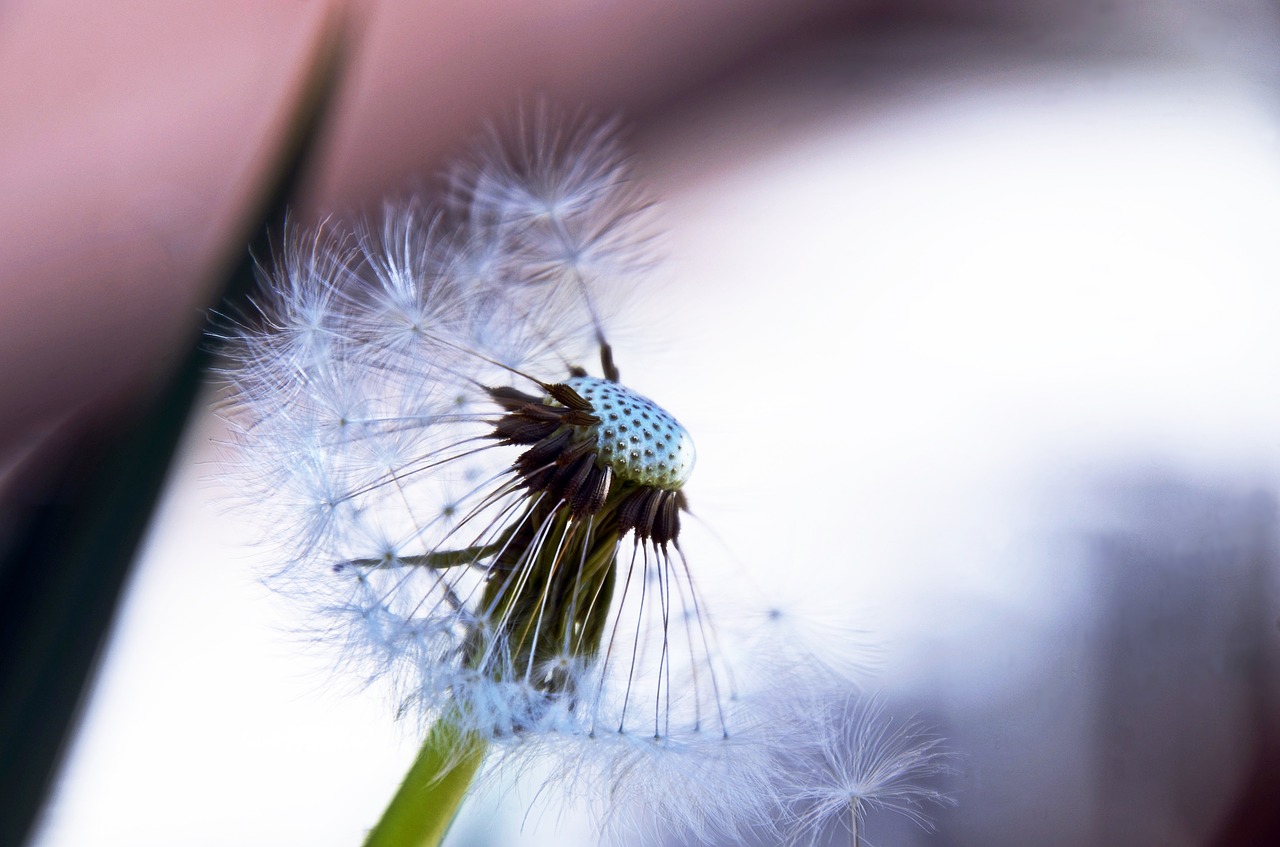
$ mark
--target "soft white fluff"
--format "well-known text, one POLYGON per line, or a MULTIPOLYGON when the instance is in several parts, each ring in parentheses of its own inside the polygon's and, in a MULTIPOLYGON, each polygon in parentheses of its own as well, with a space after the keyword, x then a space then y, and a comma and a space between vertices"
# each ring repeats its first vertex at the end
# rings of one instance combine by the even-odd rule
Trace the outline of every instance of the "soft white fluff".
MULTIPOLYGON (((593 365, 602 337, 600 306, 644 265, 646 200, 635 186, 613 124, 568 124, 543 106, 524 113, 509 136, 498 131, 451 171, 445 199, 388 204, 378 219, 348 227, 329 220, 310 232, 293 226, 263 276, 256 308, 229 333, 227 416, 235 429, 235 471, 279 561, 272 584, 314 609, 314 637, 343 645, 343 664, 364 682, 388 684, 400 712, 429 720, 448 703, 505 754, 499 761, 519 766, 530 756, 549 757, 570 793, 593 797, 609 830, 689 843, 753 837, 786 838, 787 825, 814 832, 851 804, 856 816, 866 802, 915 813, 915 802, 935 796, 911 782, 934 761, 929 745, 915 746, 905 728, 878 736, 879 711, 848 713, 799 705, 795 698, 812 684, 777 670, 805 654, 797 650, 745 677, 763 690, 735 693, 724 665, 724 651, 694 590, 694 570, 679 548, 625 537, 618 547, 613 607, 597 661, 585 660, 569 646, 545 663, 522 665, 504 641, 504 626, 480 600, 487 584, 504 579, 515 592, 540 590, 524 584, 525 571, 486 571, 481 554, 463 566, 426 566, 427 556, 494 544, 539 494, 521 487, 511 464, 520 451, 487 439, 497 412, 485 388, 508 385, 536 394, 568 377, 570 364, 593 365), (553 696, 538 682, 555 677, 568 682, 553 696)), ((557 543, 550 524, 533 528, 531 559, 557 543)), ((804 661, 829 682, 830 668, 804 661)))

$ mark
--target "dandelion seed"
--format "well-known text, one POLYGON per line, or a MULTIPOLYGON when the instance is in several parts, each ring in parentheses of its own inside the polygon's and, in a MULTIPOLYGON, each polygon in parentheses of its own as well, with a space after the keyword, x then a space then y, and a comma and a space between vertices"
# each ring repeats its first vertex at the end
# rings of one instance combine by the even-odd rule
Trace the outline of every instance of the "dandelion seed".
POLYGON ((906 817, 925 829, 932 825, 925 813, 926 806, 949 804, 949 798, 931 786, 932 779, 947 770, 947 755, 936 740, 911 721, 895 723, 878 700, 861 700, 849 694, 794 700, 785 707, 791 737, 775 790, 780 803, 789 810, 790 844, 818 844, 835 832, 846 831, 851 847, 862 847, 865 815, 869 809, 883 809, 906 817))

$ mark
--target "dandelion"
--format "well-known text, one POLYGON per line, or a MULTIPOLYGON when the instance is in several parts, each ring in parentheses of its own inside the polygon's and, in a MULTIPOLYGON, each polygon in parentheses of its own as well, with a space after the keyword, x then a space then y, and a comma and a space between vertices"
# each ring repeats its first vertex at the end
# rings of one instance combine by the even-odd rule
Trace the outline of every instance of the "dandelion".
MULTIPOLYGON (((809 804, 795 823, 815 830, 837 804, 831 779, 805 788, 784 779, 804 736, 827 738, 812 716, 763 717, 735 693, 721 648, 679 540, 696 453, 690 435, 670 412, 624 383, 603 326, 628 284, 648 267, 648 201, 637 187, 613 123, 572 122, 541 106, 499 131, 448 173, 443 198, 388 204, 375 222, 288 229, 252 307, 227 335, 228 418, 233 428, 238 475, 247 499, 264 521, 281 564, 273 582, 313 606, 316 638, 343 644, 343 661, 366 684, 387 686, 399 715, 420 717, 430 727, 417 760, 367 844, 438 844, 488 753, 505 762, 540 754, 556 762, 562 783, 606 799, 600 818, 622 830, 644 817, 660 822, 654 835, 696 842, 770 832, 800 804, 809 804)), ((841 801, 856 821, 863 802, 888 802, 888 793, 870 789, 841 801)))
POLYGON ((255 308, 229 336, 229 404, 245 491, 267 519, 283 564, 275 582, 319 607, 317 635, 345 642, 347 660, 367 681, 388 683, 401 714, 420 714, 433 725, 420 765, 432 784, 457 771, 464 786, 488 744, 543 733, 586 736, 639 733, 659 741, 687 728, 725 737, 723 673, 679 538, 695 447, 686 429, 660 405, 624 385, 603 331, 600 304, 627 274, 642 267, 646 201, 635 188, 611 123, 562 131, 563 120, 542 108, 523 117, 514 145, 501 133, 451 173, 448 197, 436 207, 420 202, 387 206, 379 223, 343 228, 329 221, 310 233, 291 229, 264 280, 255 308), (581 366, 590 350, 599 361, 598 376, 581 366))

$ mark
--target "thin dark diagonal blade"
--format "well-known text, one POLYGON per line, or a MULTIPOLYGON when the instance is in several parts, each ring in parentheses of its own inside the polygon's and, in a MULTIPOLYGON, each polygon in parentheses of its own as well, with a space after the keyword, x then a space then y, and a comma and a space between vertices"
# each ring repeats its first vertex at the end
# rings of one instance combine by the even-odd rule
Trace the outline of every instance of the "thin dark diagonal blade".
MULTIPOLYGON (((200 339, 193 339, 191 349, 170 381, 137 418, 102 428, 63 446, 57 477, 40 485, 46 496, 27 509, 0 561, 0 845, 19 845, 29 836, 75 724, 123 587, 213 353, 200 339)), ((254 283, 253 256, 268 254, 267 227, 283 220, 288 200, 293 196, 333 98, 341 61, 340 26, 334 24, 327 33, 305 93, 296 106, 295 120, 270 191, 262 193, 263 211, 243 240, 261 233, 227 278, 223 300, 244 298, 254 283)))

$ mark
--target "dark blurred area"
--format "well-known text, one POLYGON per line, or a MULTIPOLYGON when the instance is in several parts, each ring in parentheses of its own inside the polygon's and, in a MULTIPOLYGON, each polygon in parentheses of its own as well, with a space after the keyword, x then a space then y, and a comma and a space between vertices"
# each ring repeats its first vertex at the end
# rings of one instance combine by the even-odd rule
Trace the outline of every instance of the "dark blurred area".
MULTIPOLYGON (((1280 610, 1276 606, 1280 564, 1275 486, 1246 480, 1199 480, 1174 471, 1147 467, 1096 480, 1080 512, 1094 515, 1077 528, 1043 539, 1046 560, 1064 563, 1064 582, 1080 567, 1091 602, 1059 637, 1060 647, 1042 666, 1043 678, 1021 677, 1014 688, 994 692, 988 709, 944 728, 956 747, 990 750, 982 762, 960 755, 961 776, 953 783, 960 805, 939 814, 939 834, 918 842, 957 845, 1034 843, 1122 845, 1270 845, 1280 836, 1280 809, 1276 805, 1280 695, 1275 670, 1280 664, 1280 610), (1026 746, 991 747, 996 738, 1014 743, 1021 736, 1026 746)), ((918 704, 925 715, 935 706, 918 704)))

